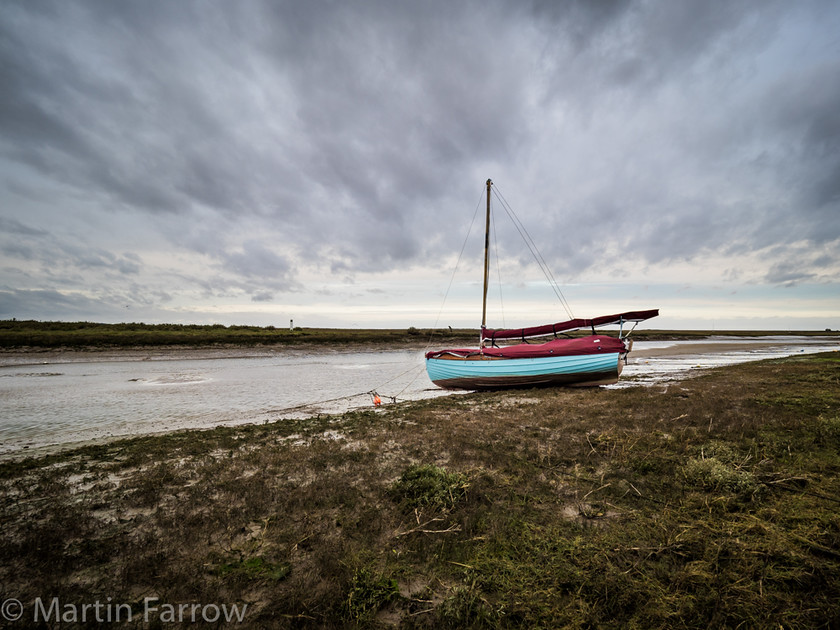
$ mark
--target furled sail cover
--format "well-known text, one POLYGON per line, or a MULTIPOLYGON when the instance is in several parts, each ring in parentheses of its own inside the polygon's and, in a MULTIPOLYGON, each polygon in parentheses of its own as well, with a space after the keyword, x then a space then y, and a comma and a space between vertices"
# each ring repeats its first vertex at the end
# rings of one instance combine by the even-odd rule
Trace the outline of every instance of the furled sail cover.
POLYGON ((653 309, 644 311, 634 311, 598 317, 593 319, 575 319, 563 322, 527 328, 498 330, 486 329, 482 330, 482 339, 494 340, 501 339, 513 339, 518 338, 523 339, 531 337, 550 335, 562 332, 586 328, 592 328, 601 326, 626 322, 640 322, 659 315, 659 309, 653 309))

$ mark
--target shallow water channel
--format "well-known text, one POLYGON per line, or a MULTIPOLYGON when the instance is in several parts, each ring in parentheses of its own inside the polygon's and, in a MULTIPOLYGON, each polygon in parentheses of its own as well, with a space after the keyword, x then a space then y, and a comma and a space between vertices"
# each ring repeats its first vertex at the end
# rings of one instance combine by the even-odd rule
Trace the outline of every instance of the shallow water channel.
MULTIPOLYGON (((0 365, 0 456, 39 451, 45 447, 181 429, 274 421, 323 413, 339 413, 361 407, 373 408, 370 392, 377 390, 386 406, 394 396, 398 402, 451 394, 433 386, 427 379, 421 350, 329 352, 281 350, 254 356, 179 357, 178 353, 157 356, 77 354, 69 358, 54 357, 39 361, 38 355, 3 359, 0 365)), ((839 349, 838 339, 776 338, 768 347, 768 338, 739 340, 738 350, 691 353, 691 344, 704 342, 637 342, 616 388, 685 378, 700 369, 757 359, 839 349)))

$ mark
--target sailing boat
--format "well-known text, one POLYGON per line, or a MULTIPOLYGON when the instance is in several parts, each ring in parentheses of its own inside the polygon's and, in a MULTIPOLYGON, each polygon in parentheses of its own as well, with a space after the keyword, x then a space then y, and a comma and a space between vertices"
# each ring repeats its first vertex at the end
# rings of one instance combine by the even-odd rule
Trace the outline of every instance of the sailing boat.
POLYGON ((658 310, 633 311, 587 319, 578 319, 527 328, 496 330, 486 328, 487 297, 489 269, 490 202, 492 182, 489 178, 486 183, 487 199, 485 241, 483 302, 480 342, 478 349, 449 349, 426 352, 426 367, 430 380, 440 387, 450 389, 485 390, 520 387, 562 386, 592 386, 616 383, 633 343, 628 337, 637 323, 658 316, 658 310), (618 338, 596 333, 596 327, 619 324, 618 338), (578 329, 591 329, 592 335, 574 338, 558 336, 578 329), (518 339, 521 343, 499 347, 496 341, 518 339), (529 343, 527 339, 550 336, 551 340, 540 343, 529 343), (632 327, 625 332, 625 325, 631 323, 632 327))

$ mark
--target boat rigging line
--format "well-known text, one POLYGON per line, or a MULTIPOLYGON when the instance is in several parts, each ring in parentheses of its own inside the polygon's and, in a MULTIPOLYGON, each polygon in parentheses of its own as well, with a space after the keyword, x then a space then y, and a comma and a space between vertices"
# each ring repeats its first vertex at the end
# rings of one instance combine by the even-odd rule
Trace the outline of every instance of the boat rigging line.
POLYGON ((496 264, 496 268, 498 280, 498 287, 500 307, 500 311, 502 322, 502 327, 507 328, 505 317, 503 294, 503 287, 501 275, 501 263, 499 253, 497 237, 498 232, 496 228, 495 213, 492 217, 493 237, 493 241, 496 264))
POLYGON ((497 185, 494 184, 492 191, 502 207, 511 219, 520 235, 528 248, 531 252, 551 287, 567 314, 569 319, 575 319, 572 311, 548 265, 526 228, 499 190, 497 185))
POLYGON ((455 278, 459 266, 461 261, 473 227, 475 223, 478 212, 484 197, 483 198, 483 190, 478 201, 466 235, 454 267, 437 316, 433 326, 431 330, 429 338, 427 342, 426 351, 431 345, 432 339, 434 332, 437 328, 447 299, 455 278))
MULTIPOLYGON (((575 318, 573 312, 549 266, 524 224, 519 218, 498 188, 497 184, 493 183, 492 192, 501 206, 509 217, 537 263, 551 288, 570 320, 575 318)), ((482 203, 485 199, 483 187, 476 206, 474 212, 444 295, 442 302, 428 340, 426 350, 430 347, 435 331, 438 327, 448 296, 450 292, 482 203)), ((494 246, 496 255, 497 273, 499 277, 499 296, 502 312, 503 323, 504 327, 504 305, 502 293, 501 270, 496 233, 495 214, 492 214, 494 246)))

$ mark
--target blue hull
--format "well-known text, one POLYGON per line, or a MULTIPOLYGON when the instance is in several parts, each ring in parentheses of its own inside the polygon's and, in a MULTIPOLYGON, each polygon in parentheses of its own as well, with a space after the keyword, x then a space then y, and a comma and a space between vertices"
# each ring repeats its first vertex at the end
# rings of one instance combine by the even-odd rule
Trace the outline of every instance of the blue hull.
POLYGON ((426 359, 426 367, 430 380, 440 387, 450 389, 467 389, 471 390, 564 385, 585 386, 609 384, 617 381, 622 367, 620 359, 623 353, 604 353, 583 355, 512 359, 490 359, 477 357, 463 358, 436 358, 426 359))

